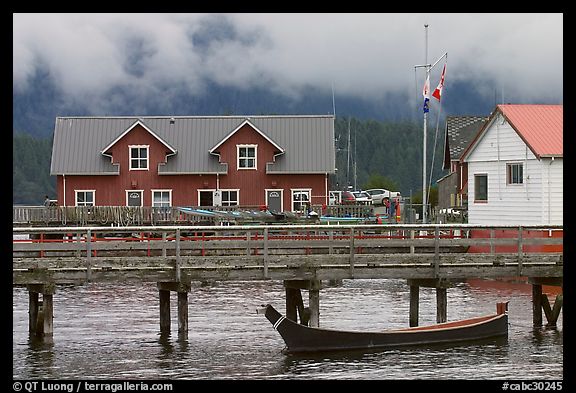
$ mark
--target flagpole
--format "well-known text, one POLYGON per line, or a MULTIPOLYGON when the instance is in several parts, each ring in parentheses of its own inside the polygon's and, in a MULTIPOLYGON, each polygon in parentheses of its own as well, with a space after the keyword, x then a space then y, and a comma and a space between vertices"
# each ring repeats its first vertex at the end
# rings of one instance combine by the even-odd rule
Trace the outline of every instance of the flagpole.
MULTIPOLYGON (((426 208, 427 204, 426 175, 426 144, 427 126, 427 122, 428 112, 424 110, 423 131, 423 171, 422 184, 423 194, 422 203, 423 207, 422 214, 422 222, 423 224, 427 223, 427 210, 426 208)), ((426 67, 426 81, 429 81, 430 66, 427 59, 428 55, 428 24, 425 24, 425 61, 424 63, 426 67)))
POLYGON ((427 152, 426 154, 427 144, 427 120, 429 108, 428 106, 427 99, 429 102, 429 80, 430 70, 443 58, 447 56, 447 52, 440 57, 434 64, 428 64, 428 24, 425 24, 425 61, 424 65, 418 65, 414 68, 426 67, 425 89, 428 89, 427 96, 425 96, 423 112, 424 116, 423 125, 423 159, 422 182, 422 194, 423 192, 422 201, 423 208, 422 217, 422 223, 427 223, 427 186, 426 175, 427 171, 426 164, 427 152))

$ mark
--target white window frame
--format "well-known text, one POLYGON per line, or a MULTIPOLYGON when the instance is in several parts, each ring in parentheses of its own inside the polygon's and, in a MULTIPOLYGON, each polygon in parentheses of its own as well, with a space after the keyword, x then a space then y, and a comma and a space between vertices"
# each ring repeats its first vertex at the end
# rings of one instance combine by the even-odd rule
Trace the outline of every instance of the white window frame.
POLYGON ((172 205, 172 189, 151 189, 151 206, 154 207, 171 207, 172 205), (168 206, 159 206, 155 205, 154 194, 160 192, 158 193, 163 193, 167 192, 169 197, 168 206))
POLYGON ((524 183, 524 164, 521 162, 508 162, 510 163, 506 163, 506 185, 513 186, 522 186, 524 183), (522 172, 522 176, 520 178, 518 182, 514 182, 513 179, 512 172, 514 167, 518 167, 521 168, 522 172))
POLYGON ((128 189, 124 191, 126 192, 125 202, 125 206, 128 206, 129 194, 131 192, 140 192, 141 196, 141 202, 140 207, 142 207, 144 202, 143 200, 144 198, 144 190, 128 189))
POLYGON ((296 202, 300 202, 301 204, 301 201, 296 201, 294 197, 296 193, 306 193, 308 196, 308 202, 311 202, 311 198, 312 190, 311 188, 300 188, 296 189, 292 189, 290 190, 291 196, 291 202, 290 207, 292 212, 296 212, 305 213, 307 212, 304 210, 298 210, 294 209, 294 203, 296 202))
POLYGON ((488 174, 486 173, 477 173, 473 175, 474 181, 474 202, 477 203, 487 203, 488 201, 488 174), (486 179, 486 191, 485 189, 486 195, 486 199, 478 199, 478 186, 479 188, 478 179, 480 177, 485 177, 486 179))
POLYGON ((224 206, 239 206, 240 204, 240 189, 220 189, 221 195, 222 196, 221 201, 221 205, 224 206), (236 198, 235 204, 230 204, 230 200, 225 201, 224 196, 224 192, 236 192, 237 200, 236 198))
POLYGON ((240 145, 236 145, 237 149, 237 170, 256 170, 257 168, 258 145, 256 144, 242 144, 240 145), (240 154, 241 149, 245 149, 246 148, 253 148, 254 150, 254 157, 246 157, 242 156, 242 158, 240 154), (240 165, 240 161, 242 160, 253 160, 254 164, 253 166, 249 167, 241 167, 240 165))
MULTIPOLYGON (((212 193, 217 190, 215 189, 198 189, 197 192, 197 206, 201 206, 200 202, 201 200, 201 195, 200 197, 201 192, 208 192, 212 193)), ((214 200, 212 203, 214 204, 214 200)))
POLYGON ((96 206, 95 200, 96 202, 95 194, 95 190, 74 190, 75 194, 75 206, 96 206), (92 203, 90 204, 88 204, 85 202, 81 204, 78 203, 78 193, 92 193, 92 203))
MULTIPOLYGON (((129 170, 135 170, 133 171, 141 170, 145 170, 145 171, 149 170, 149 164, 150 156, 149 145, 129 145, 128 148, 129 170), (146 157, 145 161, 146 163, 146 167, 144 168, 134 168, 132 165, 132 159, 133 161, 132 154, 131 154, 133 149, 146 149, 146 157)), ((137 159, 139 163, 140 162, 145 159, 138 157, 137 159)))

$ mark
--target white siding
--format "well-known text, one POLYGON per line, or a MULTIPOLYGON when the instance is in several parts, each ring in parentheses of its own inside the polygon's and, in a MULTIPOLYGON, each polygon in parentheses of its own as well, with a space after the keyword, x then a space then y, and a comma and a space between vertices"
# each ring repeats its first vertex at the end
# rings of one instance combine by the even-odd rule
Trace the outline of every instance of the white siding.
POLYGON ((553 159, 547 158, 542 160, 543 187, 542 200, 542 224, 550 224, 563 225, 563 158, 557 158, 553 159))
POLYGON ((510 125, 499 115, 491 124, 468 157, 468 180, 469 200, 468 205, 469 223, 478 224, 533 224, 562 223, 562 159, 557 159, 550 165, 550 160, 538 160, 510 125), (488 201, 479 203, 474 201, 474 174, 488 174, 488 201), (523 163, 523 184, 517 184, 507 185, 506 167, 507 163, 523 163), (548 188, 548 179, 551 180, 548 188))

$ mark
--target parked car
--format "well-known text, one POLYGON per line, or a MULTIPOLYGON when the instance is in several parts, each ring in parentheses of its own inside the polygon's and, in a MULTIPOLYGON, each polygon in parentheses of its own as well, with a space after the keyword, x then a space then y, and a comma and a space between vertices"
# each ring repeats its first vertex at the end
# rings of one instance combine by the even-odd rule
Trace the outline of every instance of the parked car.
POLYGON ((350 204, 356 204, 356 198, 354 194, 352 192, 348 191, 343 191, 342 190, 340 203, 343 204, 349 205, 350 204))
POLYGON ((365 191, 372 197, 372 200, 373 204, 383 205, 384 203, 384 199, 387 198, 401 197, 401 196, 400 192, 395 191, 391 191, 384 189, 370 189, 365 191))
POLYGON ((354 191, 352 192, 356 199, 356 203, 359 204, 371 205, 373 202, 372 197, 365 191, 354 191))

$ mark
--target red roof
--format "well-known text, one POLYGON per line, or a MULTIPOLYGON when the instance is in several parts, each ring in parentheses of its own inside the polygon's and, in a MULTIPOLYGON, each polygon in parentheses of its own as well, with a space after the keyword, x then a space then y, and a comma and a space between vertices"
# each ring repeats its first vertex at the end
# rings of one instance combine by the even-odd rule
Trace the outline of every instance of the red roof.
POLYGON ((563 105, 512 104, 497 105, 497 110, 500 111, 522 139, 535 155, 538 159, 543 156, 563 156, 563 105))

